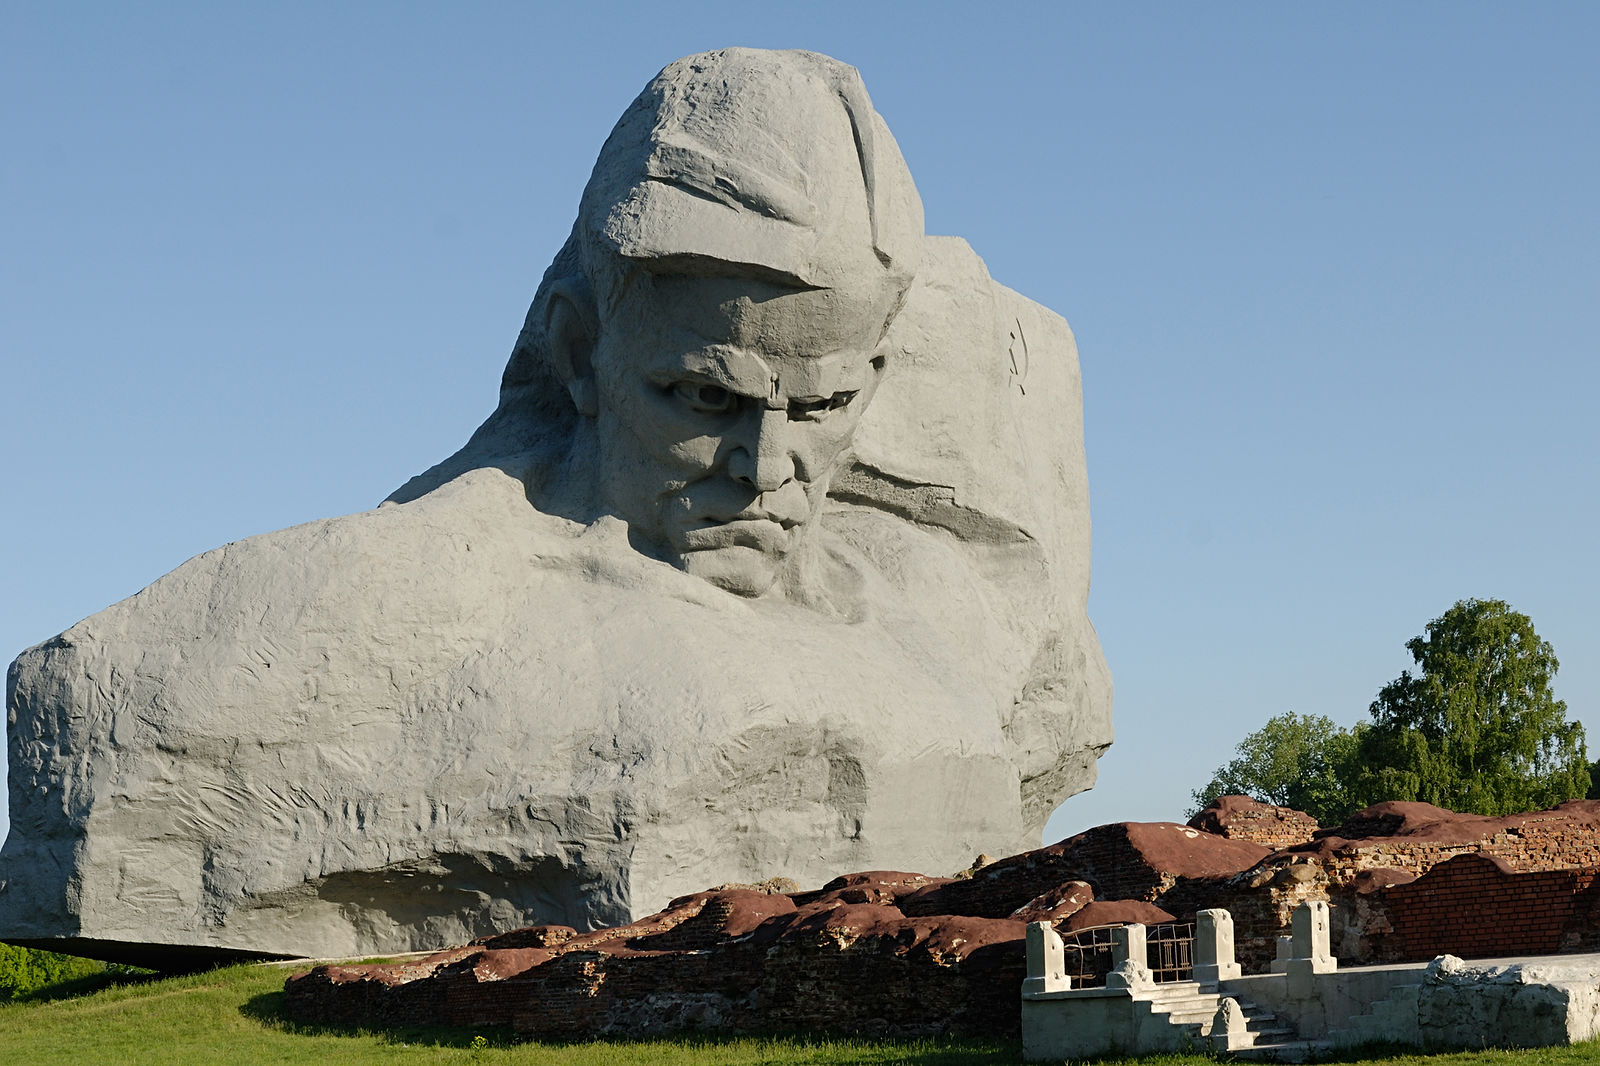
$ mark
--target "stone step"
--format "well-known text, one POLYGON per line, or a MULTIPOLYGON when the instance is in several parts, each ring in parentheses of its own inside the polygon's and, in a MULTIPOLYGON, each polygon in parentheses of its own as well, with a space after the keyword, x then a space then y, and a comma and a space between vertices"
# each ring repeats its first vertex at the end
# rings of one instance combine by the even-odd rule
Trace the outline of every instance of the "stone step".
MULTIPOLYGON (((1238 1047, 1273 1046, 1297 1042, 1294 1028, 1278 1025, 1249 1025, 1238 1047)), ((1204 1041, 1209 1035, 1211 1018, 1203 1021, 1192 1021, 1177 1023, 1179 1028, 1185 1029, 1190 1037, 1197 1042, 1204 1041)))
POLYGON ((1163 1012, 1185 1009, 1192 1009, 1204 1006, 1209 1006, 1214 1010, 1221 1001, 1216 997, 1193 997, 1184 999, 1171 999, 1146 1001, 1152 1011, 1163 1012))
POLYGON ((1217 1000, 1221 998, 1217 993, 1200 991, 1192 986, 1185 989, 1161 990, 1142 990, 1136 998, 1150 1002, 1159 1002, 1201 1000, 1217 1000))
POLYGON ((1218 1008, 1220 1001, 1215 999, 1205 999, 1177 1000, 1148 1003, 1152 1013, 1165 1013, 1188 1012, 1199 1010, 1208 1009, 1213 1012, 1218 1008))
POLYGON ((1420 985, 1396 985, 1386 997, 1370 1005, 1367 1011, 1349 1018, 1344 1026, 1329 1032, 1329 1038, 1337 1047, 1348 1047, 1370 1042, 1388 1042, 1397 1038, 1397 1029, 1403 1030, 1414 1025, 1420 985))
POLYGON ((1241 1059, 1256 1061, 1269 1061, 1298 1063, 1325 1057, 1333 1050, 1333 1045, 1327 1041, 1288 1040, 1274 1043, 1256 1043, 1230 1052, 1241 1059))
MULTIPOLYGON (((1226 1051, 1241 1051, 1262 1047, 1288 1048, 1290 1053, 1299 1053, 1289 1046, 1299 1044, 1296 1030, 1282 1022, 1272 1011, 1265 1009, 1250 1001, 1235 998, 1234 1002, 1238 1007, 1244 1022, 1244 1030, 1233 1034, 1228 1040, 1226 1051)), ((1211 1033, 1209 1024, 1206 1029, 1212 1038, 1220 1038, 1220 1034, 1211 1033)), ((1213 1041, 1213 1046, 1221 1050, 1220 1046, 1213 1041)))
POLYGON ((1157 1012, 1166 1014, 1168 1024, 1176 1025, 1199 1024, 1209 1025, 1216 1013, 1216 1007, 1211 1008, 1169 1012, 1157 1012))
POLYGON ((1183 998, 1199 996, 1210 996, 1214 997, 1218 994, 1214 988, 1208 990, 1202 986, 1191 983, 1183 983, 1172 985, 1157 985, 1140 991, 1138 998, 1152 1000, 1172 998, 1183 998))
POLYGON ((1192 991, 1187 994, 1179 995, 1174 994, 1150 996, 1143 995, 1137 996, 1141 1000, 1155 1004, 1178 1002, 1218 1002, 1221 997, 1215 994, 1197 993, 1192 991))

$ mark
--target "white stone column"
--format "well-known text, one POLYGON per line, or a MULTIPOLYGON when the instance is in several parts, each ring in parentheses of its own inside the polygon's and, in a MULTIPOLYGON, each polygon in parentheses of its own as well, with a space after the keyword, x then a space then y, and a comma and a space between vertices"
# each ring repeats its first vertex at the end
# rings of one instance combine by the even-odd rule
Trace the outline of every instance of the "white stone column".
POLYGON ((1070 988, 1070 980, 1064 972, 1064 956, 1063 943, 1050 922, 1041 921, 1028 924, 1026 935, 1026 957, 1027 973, 1022 989, 1024 997, 1036 993, 1064 991, 1070 988))
POLYGON ((1197 912, 1193 951, 1193 980, 1203 983, 1214 983, 1239 977, 1243 971, 1236 960, 1233 921, 1227 909, 1204 909, 1197 912))
POLYGON ((1143 924, 1133 923, 1113 929, 1113 969, 1106 977, 1106 987, 1132 990, 1146 987, 1153 983, 1147 964, 1147 945, 1146 928, 1143 924))
POLYGON ((1292 948, 1293 938, 1289 936, 1277 936, 1275 940, 1275 956, 1269 969, 1273 973, 1282 974, 1287 972, 1287 962, 1292 956, 1292 948))
POLYGON ((1300 997, 1312 995, 1314 974, 1334 972, 1338 961, 1331 955, 1329 908, 1326 901, 1308 901, 1301 904, 1293 913, 1291 955, 1285 965, 1291 994, 1300 997))

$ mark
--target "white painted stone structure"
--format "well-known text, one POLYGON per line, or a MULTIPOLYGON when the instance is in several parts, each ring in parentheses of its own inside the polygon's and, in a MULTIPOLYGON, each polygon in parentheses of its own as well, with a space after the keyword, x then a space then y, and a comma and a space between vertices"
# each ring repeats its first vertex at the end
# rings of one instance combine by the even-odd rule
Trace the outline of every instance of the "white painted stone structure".
POLYGON ((1147 960, 1148 943, 1146 926, 1138 923, 1129 923, 1113 930, 1113 967, 1106 979, 1106 988, 1134 990, 1147 987, 1153 983, 1147 960))
POLYGON ((1064 991, 1070 987, 1070 982, 1064 970, 1063 942, 1050 922, 1031 922, 1027 930, 1025 944, 1028 977, 1024 981, 1023 989, 1025 993, 1038 993, 1064 991))
POLYGON ((1240 976, 1242 971, 1235 959, 1234 929, 1231 914, 1224 908, 1202 910, 1196 913, 1195 934, 1193 948, 1193 979, 1200 984, 1210 984, 1240 976))
POLYGON ((1291 989, 1309 991, 1313 986, 1314 975, 1329 973, 1337 969, 1337 961, 1331 953, 1330 938, 1329 905, 1327 901, 1306 901, 1297 907, 1292 916, 1291 954, 1285 964, 1285 972, 1291 989))
MULTIPOLYGON (((1328 949, 1326 904, 1307 903, 1295 911, 1289 972, 1241 975, 1220 980, 1131 985, 1039 991, 1025 982, 1021 1006, 1024 1059, 1033 1062, 1211 1047, 1222 1052, 1252 1051, 1292 1062, 1336 1047, 1382 1042, 1433 1049, 1564 1045, 1600 1037, 1600 955, 1550 956, 1536 959, 1464 961, 1446 955, 1427 963, 1340 968, 1328 949)), ((1225 926, 1215 915, 1207 922, 1209 945, 1202 949, 1197 920, 1196 958, 1205 952, 1222 971, 1234 966, 1230 938, 1217 933, 1225 926)), ((1123 942, 1143 941, 1142 928, 1123 942)))
POLYGON ((1231 997, 1222 997, 1212 1020, 1209 1035, 1212 1046, 1219 1052, 1235 1051, 1247 1045, 1248 1023, 1245 1013, 1237 1000, 1231 997))

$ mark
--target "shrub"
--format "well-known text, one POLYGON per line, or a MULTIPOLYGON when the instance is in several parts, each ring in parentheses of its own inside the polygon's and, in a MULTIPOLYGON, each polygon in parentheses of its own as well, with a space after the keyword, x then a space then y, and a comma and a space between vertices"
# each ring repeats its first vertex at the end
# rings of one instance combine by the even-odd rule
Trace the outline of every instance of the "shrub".
POLYGON ((23 997, 48 986, 102 972, 106 968, 104 962, 0 943, 0 1004, 23 997))

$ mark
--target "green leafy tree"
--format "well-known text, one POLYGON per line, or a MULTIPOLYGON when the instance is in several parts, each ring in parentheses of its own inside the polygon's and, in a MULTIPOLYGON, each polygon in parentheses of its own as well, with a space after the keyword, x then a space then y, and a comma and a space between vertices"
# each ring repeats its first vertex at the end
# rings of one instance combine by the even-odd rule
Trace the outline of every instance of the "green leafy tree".
POLYGON ((1374 722, 1358 736, 1356 792, 1366 804, 1386 800, 1419 800, 1457 811, 1494 815, 1546 808, 1567 799, 1585 796, 1591 786, 1583 726, 1566 720, 1566 703, 1554 698, 1550 686, 1559 665, 1550 644, 1539 638, 1529 619, 1500 600, 1462 599, 1406 644, 1419 671, 1415 677, 1409 670, 1383 688, 1369 709, 1374 722))
POLYGON ((1266 803, 1289 807, 1312 815, 1322 825, 1336 824, 1357 807, 1349 785, 1356 777, 1354 762, 1361 725, 1352 733, 1323 716, 1301 715, 1290 712, 1269 719, 1263 728, 1245 737, 1236 748, 1236 758, 1216 770, 1209 784, 1191 794, 1195 803, 1191 815, 1223 795, 1242 794, 1266 803))

